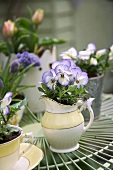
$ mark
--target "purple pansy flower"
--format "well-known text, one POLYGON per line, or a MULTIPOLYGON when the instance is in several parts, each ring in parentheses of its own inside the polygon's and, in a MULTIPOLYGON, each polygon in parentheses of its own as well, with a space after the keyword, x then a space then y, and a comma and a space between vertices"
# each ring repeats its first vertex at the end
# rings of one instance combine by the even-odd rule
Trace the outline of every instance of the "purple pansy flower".
POLYGON ((11 102, 12 100, 13 93, 11 92, 7 92, 2 100, 0 100, 1 106, 0 104, 2 111, 3 109, 3 114, 6 115, 10 113, 10 110, 8 106, 11 102))
POLYGON ((74 77, 75 80, 74 83, 77 87, 78 88, 80 88, 80 84, 82 87, 88 83, 88 76, 86 72, 82 72, 80 68, 79 67, 75 67, 77 68, 72 69, 72 73, 74 77))
POLYGON ((62 60, 56 61, 52 64, 52 69, 55 69, 57 65, 61 64, 68 67, 68 69, 71 65, 71 64, 70 60, 66 59, 62 60))
POLYGON ((48 88, 49 87, 50 89, 54 89, 56 84, 55 75, 56 77, 56 75, 53 69, 52 69, 49 71, 44 72, 44 73, 42 77, 42 82, 46 84, 48 88))
POLYGON ((60 72, 56 75, 55 80, 56 80, 63 86, 67 86, 69 84, 70 80, 69 75, 65 72, 60 72))

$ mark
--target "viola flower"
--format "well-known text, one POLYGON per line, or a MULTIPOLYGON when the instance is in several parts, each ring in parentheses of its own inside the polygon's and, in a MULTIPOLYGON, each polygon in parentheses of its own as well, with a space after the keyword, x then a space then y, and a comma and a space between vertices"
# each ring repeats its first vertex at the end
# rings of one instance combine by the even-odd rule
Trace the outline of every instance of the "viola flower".
POLYGON ((85 86, 88 82, 88 77, 86 72, 82 72, 80 68, 79 67, 75 67, 77 68, 72 69, 72 73, 74 77, 75 81, 74 80, 74 85, 76 85, 78 89, 79 87, 80 89, 80 86, 84 87, 84 84, 85 86))
POLYGON ((46 84, 48 88, 52 90, 53 89, 54 89, 56 84, 55 75, 56 75, 54 71, 54 70, 51 69, 50 71, 47 71, 43 73, 42 78, 42 82, 46 84))
POLYGON ((67 51, 66 52, 62 52, 60 55, 61 58, 62 56, 62 59, 68 59, 77 58, 77 50, 76 49, 72 47, 73 48, 71 48, 67 51))
POLYGON ((10 110, 8 106, 11 102, 12 100, 13 93, 11 92, 7 92, 2 100, 0 100, 1 106, 0 104, 2 111, 3 109, 3 114, 6 115, 10 113, 10 110))
POLYGON ((54 69, 59 65, 61 64, 69 68, 71 67, 71 63, 70 60, 66 59, 62 59, 64 60, 59 60, 54 62, 52 65, 52 69, 54 69))
POLYGON ((67 73, 65 72, 58 72, 57 76, 56 74, 55 80, 56 80, 63 86, 67 86, 69 84, 70 80, 70 79, 67 73))
POLYGON ((16 30, 16 28, 14 22, 13 22, 10 20, 9 20, 5 22, 4 23, 2 31, 4 36, 7 37, 11 37, 15 34, 16 30))
POLYGON ((55 61, 52 65, 52 69, 49 71, 44 72, 42 76, 42 87, 37 88, 46 95, 45 96, 57 101, 63 104, 73 105, 78 99, 81 99, 81 95, 83 94, 83 96, 87 95, 87 91, 83 88, 86 88, 84 87, 87 83, 88 82, 88 78, 87 73, 83 72, 82 71, 79 67, 77 67, 73 60, 69 59, 61 59, 63 60, 55 61), (48 87, 49 87, 49 89, 44 88, 43 83, 48 87), (82 88, 79 87, 82 86, 82 88))
POLYGON ((36 24, 36 25, 40 24, 43 20, 44 16, 44 10, 40 9, 39 9, 37 10, 36 10, 32 17, 32 22, 36 24))

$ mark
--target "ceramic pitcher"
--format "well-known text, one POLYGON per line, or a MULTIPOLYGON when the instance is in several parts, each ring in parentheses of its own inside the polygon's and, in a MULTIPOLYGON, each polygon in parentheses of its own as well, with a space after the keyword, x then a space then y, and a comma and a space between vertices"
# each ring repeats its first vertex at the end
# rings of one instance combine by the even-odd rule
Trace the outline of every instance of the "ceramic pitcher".
POLYGON ((79 147, 79 143, 78 143, 82 134, 90 127, 92 123, 94 118, 93 111, 91 107, 88 107, 90 118, 89 122, 85 128, 84 123, 84 119, 78 108, 77 104, 71 105, 65 105, 58 103, 55 101, 51 99, 47 98, 43 97, 45 98, 39 98, 44 102, 46 109, 41 121, 43 132, 46 138, 50 145, 50 149, 54 152, 61 153, 65 153, 73 151, 78 149, 79 147))

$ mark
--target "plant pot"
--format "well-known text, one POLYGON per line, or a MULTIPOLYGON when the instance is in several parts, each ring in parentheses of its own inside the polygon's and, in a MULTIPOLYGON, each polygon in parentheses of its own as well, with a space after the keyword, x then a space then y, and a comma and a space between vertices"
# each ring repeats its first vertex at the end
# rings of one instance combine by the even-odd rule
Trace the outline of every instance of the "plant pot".
MULTIPOLYGON (((12 170, 13 168, 16 164, 22 155, 23 153, 19 153, 20 144, 25 136, 27 135, 28 136, 31 138, 31 144, 32 142, 32 134, 30 133, 24 134, 21 128, 16 126, 11 126, 11 127, 19 130, 20 132, 19 136, 18 136, 12 140, 8 142, 6 142, 2 144, 0 144, 0 170, 12 170)), ((24 153, 27 151, 29 150, 32 145, 30 144, 26 149, 24 153)))
POLYGON ((93 121, 94 115, 93 117, 93 112, 90 106, 88 109, 90 114, 90 120, 87 126, 85 128, 84 125, 84 119, 82 115, 78 109, 77 110, 77 105, 65 105, 58 103, 55 101, 51 99, 47 98, 41 98, 41 102, 42 101, 45 103, 46 109, 44 116, 43 116, 41 121, 43 132, 46 138, 50 145, 50 149, 54 152, 61 153, 65 153, 73 151, 78 149, 79 147, 79 143, 78 143, 82 134, 90 127, 93 121))
POLYGON ((40 58, 41 66, 40 68, 36 67, 31 68, 27 73, 27 74, 23 81, 22 80, 22 84, 31 85, 35 85, 36 87, 26 89, 23 91, 25 95, 28 99, 28 105, 31 111, 35 113, 37 113, 41 111, 44 111, 44 105, 41 101, 40 103, 39 97, 40 99, 41 94, 38 90, 38 88, 40 85, 40 83, 39 83, 42 79, 42 75, 45 71, 50 69, 51 64, 55 61, 56 61, 56 47, 53 47, 52 51, 48 50, 48 49, 45 51, 44 52, 40 58))
MULTIPOLYGON (((107 71, 105 77, 104 75, 103 88, 103 92, 105 93, 109 93, 107 94, 113 93, 113 71, 109 70, 111 71, 107 71)), ((112 67, 112 69, 113 69, 113 68, 112 67)))
POLYGON ((19 125, 19 124, 23 116, 25 110, 25 106, 22 106, 19 111, 17 111, 15 115, 10 119, 12 125, 20 126, 19 125))
MULTIPOLYGON (((98 119, 100 116, 101 100, 102 89, 103 85, 103 81, 104 75, 101 75, 101 76, 90 78, 89 79, 87 86, 86 84, 86 89, 87 89, 91 98, 95 98, 95 99, 92 104, 92 108, 94 113, 94 119, 98 119)), ((86 110, 82 112, 85 119, 85 120, 89 120, 89 115, 87 110, 86 110)))
MULTIPOLYGON (((9 123, 11 123, 13 125, 19 126, 19 124, 22 118, 25 111, 25 106, 24 105, 19 108, 21 109, 17 111, 15 115, 11 118, 9 123)), ((16 99, 24 100, 26 98, 24 94, 19 94, 15 96, 15 100, 16 99)), ((14 104, 16 104, 16 102, 11 103, 14 104)))

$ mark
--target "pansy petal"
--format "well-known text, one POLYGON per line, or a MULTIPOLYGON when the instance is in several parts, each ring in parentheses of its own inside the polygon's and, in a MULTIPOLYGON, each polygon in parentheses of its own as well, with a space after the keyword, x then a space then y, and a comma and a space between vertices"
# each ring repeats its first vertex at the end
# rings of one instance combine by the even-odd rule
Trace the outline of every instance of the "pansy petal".
POLYGON ((52 73, 49 71, 47 71, 43 73, 42 77, 42 81, 45 83, 47 83, 52 76, 52 73))
POLYGON ((61 63, 69 68, 71 65, 70 60, 66 59, 62 59, 64 60, 61 60, 61 63))
POLYGON ((10 109, 6 106, 3 110, 3 114, 6 115, 10 113, 10 109))
POLYGON ((55 69, 57 65, 61 64, 61 63, 60 59, 59 61, 56 61, 52 63, 52 69, 55 69))
POLYGON ((65 73, 58 73, 55 78, 57 80, 58 80, 59 83, 64 86, 68 85, 70 81, 69 76, 65 73))
POLYGON ((7 92, 4 97, 5 98, 12 97, 13 96, 13 92, 7 92))
POLYGON ((70 59, 69 60, 71 64, 71 68, 76 68, 76 65, 74 61, 70 59))
POLYGON ((1 107, 2 109, 7 106, 11 103, 12 99, 13 98, 9 97, 7 98, 3 98, 1 101, 1 107))
POLYGON ((71 69, 71 71, 74 77, 77 78, 82 74, 82 72, 80 68, 78 67, 71 69))
POLYGON ((67 65, 60 64, 56 66, 55 70, 56 74, 59 72, 64 72, 65 70, 68 71, 69 69, 67 65))
POLYGON ((48 85, 46 86, 50 88, 49 89, 53 90, 55 88, 56 82, 54 79, 52 79, 45 85, 48 85))
POLYGON ((93 43, 89 43, 86 50, 89 51, 93 52, 96 51, 96 45, 93 43))

